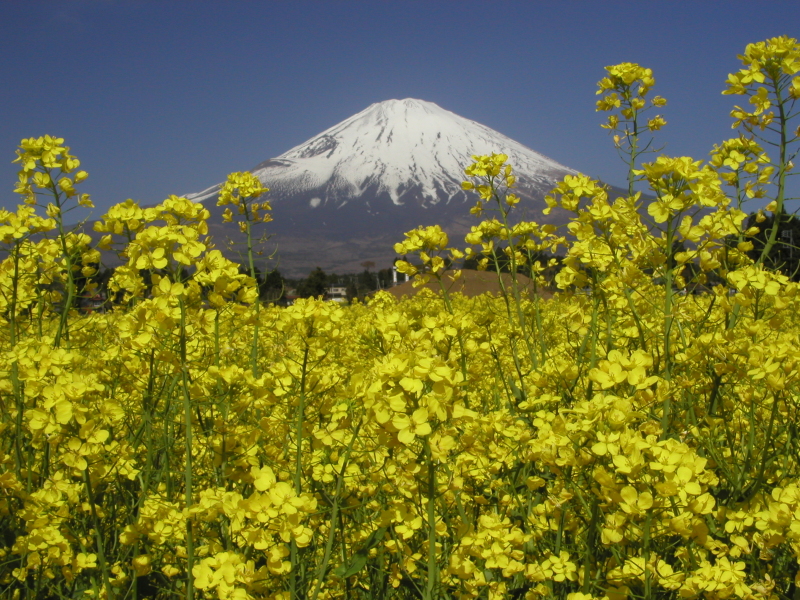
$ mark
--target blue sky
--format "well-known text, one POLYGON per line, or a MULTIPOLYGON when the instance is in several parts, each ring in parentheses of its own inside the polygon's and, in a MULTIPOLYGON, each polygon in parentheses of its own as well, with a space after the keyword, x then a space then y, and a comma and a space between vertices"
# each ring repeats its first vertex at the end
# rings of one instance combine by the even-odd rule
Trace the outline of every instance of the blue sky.
POLYGON ((800 2, 722 2, 418 1, 158 1, 77 0, 54 2, 0 2, 0 147, 3 185, 0 206, 16 205, 14 151, 21 138, 49 134, 64 137, 91 176, 82 186, 96 202, 95 218, 111 205, 130 197, 148 205, 171 195, 199 191, 224 179, 228 172, 247 169, 294 146, 375 102, 393 98, 419 97, 495 129, 564 164, 614 184, 623 183, 625 171, 594 109, 596 84, 607 65, 629 60, 654 69, 657 93, 669 99, 663 113, 669 124, 658 137, 665 154, 706 158, 713 144, 733 135, 729 110, 741 99, 721 94, 727 74, 738 68, 737 56, 748 43, 779 35, 800 36, 800 2))

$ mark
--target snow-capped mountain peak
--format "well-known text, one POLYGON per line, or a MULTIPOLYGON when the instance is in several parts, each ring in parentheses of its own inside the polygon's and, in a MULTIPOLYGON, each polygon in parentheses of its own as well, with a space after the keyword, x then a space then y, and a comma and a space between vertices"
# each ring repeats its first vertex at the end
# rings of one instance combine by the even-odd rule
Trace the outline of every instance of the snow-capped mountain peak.
MULTIPOLYGON (((403 99, 376 103, 281 155, 260 164, 252 170, 270 190, 271 199, 293 201, 301 196, 308 207, 332 206, 338 208, 349 202, 363 202, 370 211, 376 209, 375 200, 384 197, 398 207, 410 202, 425 207, 464 196, 461 189, 465 168, 476 154, 507 153, 522 186, 547 191, 565 174, 574 171, 487 127, 446 110, 431 102, 414 99, 403 99)), ((219 187, 215 186, 193 197, 202 200, 215 194, 219 187)))

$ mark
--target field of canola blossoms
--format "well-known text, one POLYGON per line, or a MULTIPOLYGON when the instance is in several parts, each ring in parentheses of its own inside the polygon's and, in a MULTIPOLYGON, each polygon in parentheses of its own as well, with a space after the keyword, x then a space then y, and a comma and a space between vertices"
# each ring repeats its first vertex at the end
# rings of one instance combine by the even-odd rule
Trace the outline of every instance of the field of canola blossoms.
MULTIPOLYGON (((628 62, 608 68, 597 94, 616 146, 629 161, 629 198, 610 199, 604 187, 584 176, 567 176, 547 202, 574 214, 566 231, 526 222, 508 226, 514 176, 503 155, 475 157, 464 185, 480 197, 472 212, 483 219, 467 237, 468 253, 486 258, 501 252, 536 276, 546 265, 528 263, 529 252, 547 250, 564 256, 553 300, 522 296, 513 283, 501 297, 468 298, 423 292, 401 302, 386 293, 348 307, 311 299, 282 308, 257 303, 255 281, 208 244, 205 207, 176 196, 145 210, 130 200, 111 209, 96 227, 102 239, 64 229, 65 210, 92 202, 76 189, 87 175, 59 138, 24 139, 18 152, 20 208, 0 213, 0 326, 0 597, 15 599, 105 598, 322 599, 711 598, 797 599, 800 595, 799 348, 798 285, 748 255, 757 227, 743 230, 745 201, 766 197, 764 215, 786 213, 786 182, 800 132, 792 124, 800 91, 800 45, 792 38, 776 38, 748 46, 724 93, 744 96, 748 102, 732 111, 741 135, 715 147, 707 164, 684 157, 640 160, 664 118, 645 114, 666 101, 652 96, 652 71, 628 62), (97 248, 124 248, 111 283, 120 301, 107 313, 85 314, 71 308, 99 256, 97 248), (697 283, 706 283, 706 294, 681 293, 697 283), (634 189, 648 189, 646 202, 634 189)), ((250 273, 254 275, 252 238, 270 218, 263 186, 248 173, 231 175, 219 198, 247 236, 250 273)), ((422 280, 447 280, 444 257, 462 258, 437 226, 409 232, 396 251, 418 257, 400 268, 422 280)))

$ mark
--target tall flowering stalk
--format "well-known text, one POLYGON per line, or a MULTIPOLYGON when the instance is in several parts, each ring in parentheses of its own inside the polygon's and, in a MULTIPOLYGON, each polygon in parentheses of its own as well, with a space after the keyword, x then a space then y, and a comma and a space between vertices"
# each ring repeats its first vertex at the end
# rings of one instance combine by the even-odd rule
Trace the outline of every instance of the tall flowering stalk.
POLYGON ((59 275, 65 288, 61 301, 61 313, 54 341, 55 348, 61 345, 62 336, 69 341, 69 315, 79 294, 85 291, 77 288, 77 271, 85 277, 95 274, 95 269, 91 264, 99 262, 99 252, 89 248, 90 238, 84 234, 67 231, 64 220, 65 213, 75 208, 70 201, 75 200, 78 206, 93 207, 88 194, 79 194, 75 186, 84 181, 88 176, 87 171, 79 170, 80 161, 70 153, 70 148, 63 145, 64 139, 47 135, 39 138, 23 139, 14 162, 21 165, 15 192, 22 195, 26 204, 36 205, 41 201, 37 196, 44 195, 53 200, 46 205, 46 214, 56 222, 57 238, 61 250, 60 271, 59 275))
MULTIPOLYGON (((235 206, 240 219, 239 224, 240 231, 246 235, 247 261, 250 276, 255 280, 256 276, 253 230, 254 224, 271 222, 272 218, 270 214, 271 206, 268 201, 257 202, 269 189, 264 186, 257 177, 248 172, 237 172, 229 175, 219 194, 217 206, 228 206, 223 213, 223 222, 233 222, 234 214, 229 205, 235 206)), ((255 302, 254 325, 250 360, 253 376, 258 378, 258 346, 260 307, 260 300, 255 302)))
MULTIPOLYGON (((727 81, 728 86, 722 93, 728 95, 739 95, 747 97, 750 108, 735 106, 730 115, 734 119, 733 128, 741 127, 750 139, 776 148, 777 162, 769 162, 770 170, 763 170, 762 183, 771 175, 774 192, 766 209, 774 214, 774 222, 757 262, 762 264, 777 242, 778 230, 783 216, 786 212, 786 183, 800 147, 800 126, 792 131, 792 124, 800 114, 795 108, 800 92, 800 44, 793 38, 782 36, 747 45, 740 58, 743 68, 736 73, 730 74, 727 81)), ((765 156, 763 162, 769 161, 765 156)))

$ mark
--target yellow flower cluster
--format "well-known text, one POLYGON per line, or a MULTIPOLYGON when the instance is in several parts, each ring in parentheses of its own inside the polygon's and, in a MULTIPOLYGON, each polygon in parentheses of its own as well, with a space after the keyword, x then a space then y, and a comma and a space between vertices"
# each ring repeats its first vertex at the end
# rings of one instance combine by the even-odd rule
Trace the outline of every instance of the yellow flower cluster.
MULTIPOLYGON (((88 194, 78 194, 74 186, 86 179, 89 174, 85 171, 79 171, 71 178, 62 176, 73 173, 80 165, 80 161, 70 153, 70 148, 63 145, 64 139, 47 136, 22 140, 17 151, 17 158, 13 161, 22 164, 15 192, 24 196, 27 204, 36 204, 36 194, 34 187, 49 190, 58 188, 68 198, 78 197, 79 205, 93 207, 88 194)), ((58 202, 48 207, 48 213, 61 210, 61 206, 58 202)))
POLYGON ((772 123, 775 117, 772 108, 779 105, 787 98, 797 100, 800 96, 800 45, 796 39, 785 36, 781 36, 748 45, 740 58, 745 68, 728 76, 728 86, 722 94, 743 95, 750 95, 749 102, 754 107, 750 111, 737 106, 732 110, 731 115, 735 120, 733 128, 743 124, 750 130, 757 127, 763 131, 772 123))
MULTIPOLYGON (((435 277, 440 283, 447 266, 455 260, 463 258, 464 253, 456 248, 447 248, 448 242, 448 235, 437 225, 425 227, 420 227, 405 234, 406 239, 394 245, 395 252, 400 255, 417 254, 421 261, 421 265, 417 266, 405 260, 396 261, 397 271, 415 277, 413 285, 418 287, 428 282, 431 276, 435 277), (441 253, 446 251, 448 255, 442 257, 441 253)), ((454 280, 460 276, 460 272, 450 273, 450 277, 454 280)))
MULTIPOLYGON (((607 123, 603 127, 613 131, 619 129, 621 124, 633 124, 638 114, 646 108, 646 102, 645 98, 655 83, 652 70, 641 66, 635 63, 622 63, 617 65, 606 67, 608 75, 598 83, 597 95, 604 94, 602 98, 596 102, 597 110, 609 112, 619 109, 620 115, 613 114, 609 116, 607 123)), ((658 115, 647 121, 647 129, 654 132, 660 129, 667 123, 662 116, 658 115)), ((656 96, 650 102, 651 107, 662 107, 666 105, 666 99, 656 96)), ((636 133, 629 128, 623 127, 625 134, 629 136, 636 133)), ((618 144, 620 139, 615 138, 618 144)))
MULTIPOLYGON (((271 205, 268 200, 260 203, 252 201, 269 191, 256 176, 248 172, 237 172, 229 175, 226 182, 220 190, 217 203, 218 206, 234 205, 237 209, 238 214, 244 216, 245 220, 240 223, 240 229, 244 234, 247 230, 247 223, 252 221, 266 223, 272 221, 272 216, 266 211, 271 211, 271 205)), ((226 208, 223 214, 223 222, 231 222, 234 215, 230 208, 226 208)))

